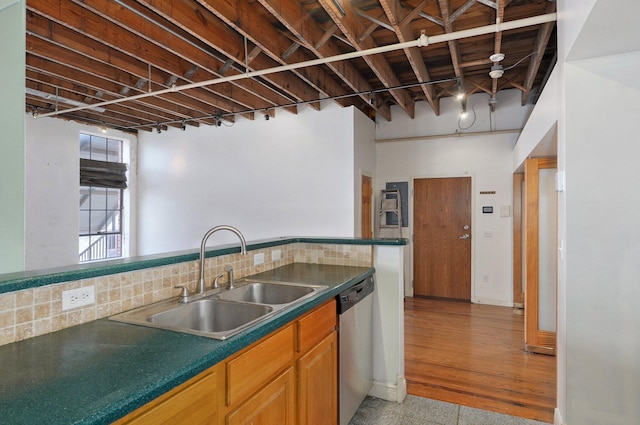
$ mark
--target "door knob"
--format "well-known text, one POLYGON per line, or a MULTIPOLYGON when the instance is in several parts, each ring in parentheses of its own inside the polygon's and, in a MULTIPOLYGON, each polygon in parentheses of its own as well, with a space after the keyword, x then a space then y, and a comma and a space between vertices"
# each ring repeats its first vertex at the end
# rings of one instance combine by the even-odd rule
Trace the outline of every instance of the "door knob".
POLYGON ((460 235, 459 239, 469 239, 470 237, 470 235, 469 234, 465 234, 461 236, 460 235))

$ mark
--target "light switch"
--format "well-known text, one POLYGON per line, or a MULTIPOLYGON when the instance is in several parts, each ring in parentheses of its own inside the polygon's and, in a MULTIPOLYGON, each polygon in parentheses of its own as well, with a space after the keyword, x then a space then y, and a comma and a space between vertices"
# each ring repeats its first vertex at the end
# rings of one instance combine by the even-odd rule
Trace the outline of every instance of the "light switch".
POLYGON ((501 205, 500 208, 500 216, 503 217, 509 217, 510 215, 510 205, 501 205))

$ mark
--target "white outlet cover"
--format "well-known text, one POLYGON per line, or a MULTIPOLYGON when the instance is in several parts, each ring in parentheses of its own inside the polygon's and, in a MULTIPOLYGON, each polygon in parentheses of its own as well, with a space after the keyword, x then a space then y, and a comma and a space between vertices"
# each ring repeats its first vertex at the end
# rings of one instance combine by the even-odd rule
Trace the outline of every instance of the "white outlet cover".
POLYGON ((264 253, 254 254, 254 265, 257 265, 264 264, 265 260, 265 256, 264 253))
POLYGON ((95 303, 95 286, 89 286, 65 291, 62 292, 62 309, 63 311, 88 305, 95 303))
POLYGON ((276 250, 272 251, 272 261, 277 261, 281 259, 281 250, 276 250))

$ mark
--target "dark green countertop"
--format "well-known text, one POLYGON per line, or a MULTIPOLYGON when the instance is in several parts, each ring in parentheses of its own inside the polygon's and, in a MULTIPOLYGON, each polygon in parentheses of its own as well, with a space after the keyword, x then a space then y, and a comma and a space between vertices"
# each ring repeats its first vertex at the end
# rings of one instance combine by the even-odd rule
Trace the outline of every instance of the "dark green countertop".
MULTIPOLYGON (((189 261, 199 260, 199 249, 192 249, 183 251, 134 257, 115 259, 91 263, 78 264, 54 268, 0 274, 0 293, 10 292, 63 282, 85 279, 155 267, 159 267, 189 261)), ((333 244, 344 245, 400 246, 409 244, 409 239, 375 239, 336 237, 282 237, 246 242, 248 251, 295 243, 333 244)), ((240 252, 239 244, 230 244, 206 250, 206 258, 231 254, 240 252)))
POLYGON ((108 424, 141 406, 291 321, 373 273, 374 268, 295 263, 252 276, 257 278, 329 285, 328 289, 301 305, 284 311, 224 341, 175 332, 121 323, 103 319, 0 347, 0 424, 18 425, 23 424, 108 424))

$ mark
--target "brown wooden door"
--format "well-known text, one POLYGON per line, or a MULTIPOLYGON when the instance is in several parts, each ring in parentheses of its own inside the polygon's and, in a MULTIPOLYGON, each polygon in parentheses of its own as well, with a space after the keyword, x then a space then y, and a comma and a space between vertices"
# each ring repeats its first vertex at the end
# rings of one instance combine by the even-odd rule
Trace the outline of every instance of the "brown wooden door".
POLYGON ((361 238, 373 238, 372 229, 372 177, 361 175, 361 190, 361 238))
POLYGON ((414 182, 414 295, 456 299, 471 301, 471 178, 465 176, 459 178, 439 178, 417 179, 414 182))

